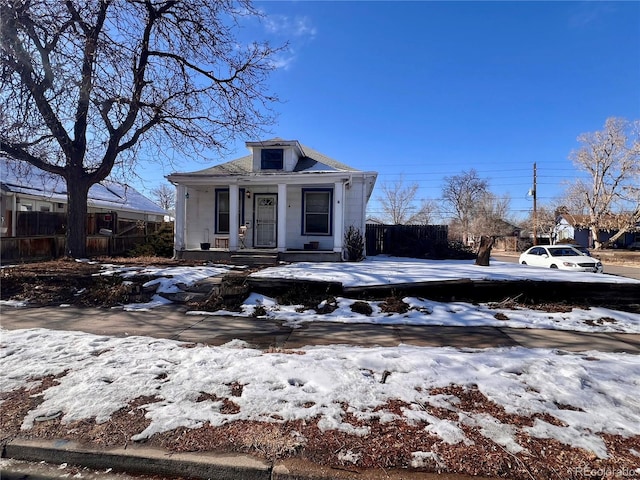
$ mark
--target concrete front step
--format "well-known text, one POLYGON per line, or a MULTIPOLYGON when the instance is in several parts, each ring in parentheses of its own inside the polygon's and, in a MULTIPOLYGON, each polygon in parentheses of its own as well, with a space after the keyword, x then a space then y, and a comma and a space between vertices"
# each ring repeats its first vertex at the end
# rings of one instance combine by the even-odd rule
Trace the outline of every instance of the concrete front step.
POLYGON ((267 265, 277 265, 278 259, 278 255, 274 253, 275 254, 266 253, 262 254, 253 252, 251 253, 235 253, 231 255, 231 261, 233 264, 240 265, 256 266, 267 265))

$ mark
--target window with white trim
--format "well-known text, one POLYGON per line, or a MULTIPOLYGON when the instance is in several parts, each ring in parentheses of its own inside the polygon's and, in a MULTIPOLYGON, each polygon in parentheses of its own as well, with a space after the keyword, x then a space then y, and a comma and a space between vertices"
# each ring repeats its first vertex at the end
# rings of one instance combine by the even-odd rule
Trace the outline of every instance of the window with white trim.
MULTIPOLYGON (((216 201, 215 204, 215 234, 229 234, 230 205, 229 198, 229 189, 216 189, 215 194, 216 201)), ((239 208, 238 214, 239 218, 238 221, 239 225, 244 225, 244 201, 245 189, 239 189, 239 208)))
POLYGON ((303 216, 302 235, 331 235, 332 227, 332 189, 303 189, 303 216))

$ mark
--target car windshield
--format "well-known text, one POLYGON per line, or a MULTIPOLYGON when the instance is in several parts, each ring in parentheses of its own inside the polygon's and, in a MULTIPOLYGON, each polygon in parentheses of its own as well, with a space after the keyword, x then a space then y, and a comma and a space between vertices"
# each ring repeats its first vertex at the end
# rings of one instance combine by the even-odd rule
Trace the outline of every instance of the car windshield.
POLYGON ((582 255, 576 250, 572 248, 550 248, 549 251, 551 256, 555 257, 564 256, 578 256, 582 255))

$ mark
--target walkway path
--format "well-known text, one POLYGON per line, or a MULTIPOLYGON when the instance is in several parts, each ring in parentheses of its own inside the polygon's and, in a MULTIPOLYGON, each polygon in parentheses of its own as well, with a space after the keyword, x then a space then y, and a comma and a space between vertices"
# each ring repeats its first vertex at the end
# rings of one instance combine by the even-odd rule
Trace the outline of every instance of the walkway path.
POLYGON ((0 327, 7 329, 34 328, 46 328, 57 330, 82 331, 101 335, 118 336, 140 335, 216 345, 221 345, 235 339, 243 340, 257 348, 278 348, 289 349, 312 345, 347 344, 362 346, 396 346, 400 344, 423 346, 450 346, 462 348, 482 348, 520 346, 531 348, 552 348, 574 351, 594 350, 640 354, 640 334, 590 333, 556 330, 505 328, 507 327, 463 327, 441 326, 384 325, 325 322, 310 322, 299 328, 287 327, 276 321, 232 316, 188 315, 178 307, 168 305, 148 312, 128 312, 120 310, 67 308, 57 307, 25 308, 2 308, 0 315, 0 327))

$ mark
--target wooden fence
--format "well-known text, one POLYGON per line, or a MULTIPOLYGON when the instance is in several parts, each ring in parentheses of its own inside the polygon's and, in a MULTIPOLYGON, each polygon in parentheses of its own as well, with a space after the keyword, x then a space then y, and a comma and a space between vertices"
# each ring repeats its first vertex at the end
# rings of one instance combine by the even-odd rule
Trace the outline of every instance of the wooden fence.
MULTIPOLYGON (((62 212, 20 211, 16 213, 16 237, 43 236, 64 235, 67 227, 67 212, 62 212)), ((107 213, 88 213, 86 219, 86 230, 88 235, 99 234, 101 229, 107 229, 117 233, 123 226, 123 221, 119 219, 116 212, 109 212, 107 213)), ((10 218, 10 211, 8 215, 10 218)))
MULTIPOLYGON (((65 253, 65 235, 52 235, 50 236, 26 237, 3 237, 0 241, 0 261, 4 263, 16 261, 50 259, 63 257, 65 253)), ((136 236, 118 237, 89 235, 87 239, 87 257, 121 255, 137 246, 147 242, 148 236, 136 236)))
POLYGON ((448 242, 448 225, 383 225, 367 224, 366 229, 366 251, 369 256, 383 254, 421 258, 439 258, 446 250, 448 242))

